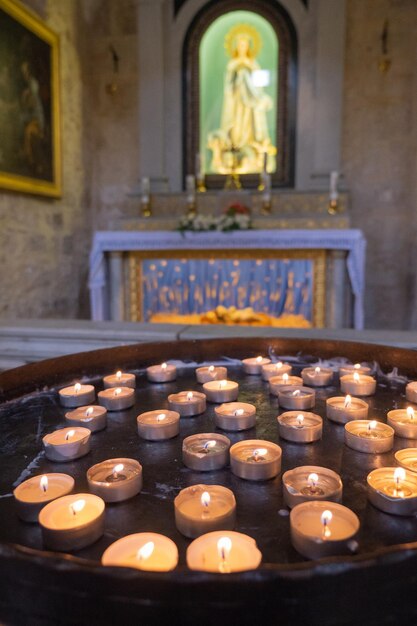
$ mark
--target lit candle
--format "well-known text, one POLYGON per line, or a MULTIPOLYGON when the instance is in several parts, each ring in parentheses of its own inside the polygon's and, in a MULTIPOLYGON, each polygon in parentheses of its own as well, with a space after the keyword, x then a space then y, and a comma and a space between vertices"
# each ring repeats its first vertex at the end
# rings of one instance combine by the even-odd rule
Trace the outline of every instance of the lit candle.
POLYGON ((402 467, 410 471, 417 473, 417 448, 408 448, 399 450, 395 454, 395 458, 398 464, 402 467))
POLYGON ((195 471, 211 471, 220 469, 226 466, 229 461, 229 456, 230 440, 223 435, 215 433, 201 433, 187 437, 183 440, 182 453, 183 463, 189 468, 195 471))
POLYGON ((48 504, 40 511, 39 518, 43 540, 46 548, 59 551, 73 551, 81 549, 95 542, 104 534, 104 516, 105 504, 102 499, 92 494, 81 493, 59 497, 48 504))
POLYGON ((359 396, 369 396, 375 394, 376 388, 376 381, 373 377, 365 375, 361 375, 357 372, 340 377, 340 383, 342 393, 359 396))
POLYGON ((249 429, 255 426, 256 420, 256 407, 251 404, 239 402, 231 402, 229 403, 223 404, 215 408, 215 423, 217 427, 227 431, 240 431, 249 429))
POLYGON ((367 419, 369 406, 365 401, 357 398, 352 398, 349 394, 344 397, 334 397, 326 399, 326 412, 327 418, 334 422, 341 424, 344 424, 350 421, 360 419, 362 420, 367 419))
POLYGON ((242 361, 244 373, 250 375, 261 375, 263 366, 270 363, 271 361, 270 359, 260 356, 256 356, 258 357, 243 359, 242 361))
POLYGON ((319 366, 314 367, 308 367, 303 369, 301 373, 302 380, 305 385, 316 387, 322 387, 331 385, 333 380, 333 370, 319 366))
POLYGON ((396 436, 412 439, 417 439, 417 415, 412 407, 410 406, 405 409, 400 409, 389 411, 387 415, 387 423, 394 429, 396 436))
POLYGON ((408 402, 417 403, 417 381, 412 381, 407 384, 405 390, 406 394, 406 398, 408 402))
POLYGON ((154 410, 140 414, 137 418, 137 424, 138 434, 141 438, 152 441, 158 441, 170 439, 178 435, 180 427, 180 416, 177 411, 159 410, 154 410))
POLYGON ((378 454, 386 452, 392 449, 394 438, 394 430, 389 426, 375 420, 355 420, 345 424, 345 443, 351 448, 361 452, 378 454))
POLYGON ((261 440, 244 440, 233 445, 230 449, 230 462, 232 473, 241 478, 248 480, 267 480, 273 478, 279 474, 281 467, 282 450, 279 446, 269 441, 261 440))
POLYGON ((66 413, 65 416, 66 421, 69 426, 82 426, 89 429, 92 432, 96 432, 104 429, 107 424, 107 410, 103 407, 95 405, 87 406, 79 407, 66 413))
POLYGON ((209 402, 217 403, 232 402, 238 399, 239 387, 238 383, 228 380, 221 380, 219 381, 211 381, 203 384, 203 390, 209 402))
POLYGON ((306 410, 314 407, 316 398, 313 388, 290 385, 291 386, 280 386, 278 389, 278 402, 280 407, 291 410, 306 410))
POLYGON ((206 395, 200 392, 190 391, 183 391, 178 393, 168 395, 168 402, 170 410, 178 412, 181 417, 191 417, 203 413, 206 409, 206 395))
POLYGON ((101 562, 103 566, 110 566, 129 567, 145 571, 164 572, 174 570, 178 562, 178 551, 177 547, 173 541, 167 537, 156 533, 137 533, 123 537, 110 545, 103 554, 101 562))
POLYGON ((59 397, 61 405, 69 408, 73 408, 93 403, 95 399, 95 389, 92 385, 86 384, 77 383, 59 390, 59 397))
POLYGON ((406 516, 416 515, 417 511, 417 475, 412 472, 408 472, 402 467, 386 467, 376 469, 370 472, 367 477, 368 498, 374 506, 383 511, 390 514, 406 516))
POLYGON ((292 371, 292 366, 286 363, 280 361, 275 363, 269 363, 262 366, 262 379, 265 381, 269 381, 270 378, 278 376, 282 376, 284 374, 290 375, 292 371))
POLYGON ((200 367, 196 369, 196 373, 197 381, 202 384, 212 381, 217 380, 222 380, 227 379, 227 368, 222 366, 212 366, 200 367))
POLYGON ((355 373, 359 373, 361 375, 370 375, 372 371, 370 367, 363 365, 359 363, 353 364, 344 364, 339 367, 339 377, 355 373))
POLYGON ((149 382, 158 383, 163 383, 170 382, 175 380, 177 376, 177 369, 175 365, 164 362, 160 365, 156 365, 147 367, 146 371, 149 382))
POLYGON ((136 388, 136 375, 129 373, 124 373, 119 370, 113 375, 108 375, 103 378, 104 388, 110 388, 125 387, 136 388))
POLYGON ((301 387, 303 384, 302 378, 295 376, 289 376, 286 372, 281 376, 274 376, 269 379, 270 394, 278 396, 279 392, 282 388, 287 387, 293 386, 301 387))
POLYGON ((109 411, 119 411, 124 410, 133 406, 135 402, 135 389, 128 387, 119 387, 115 388, 111 388, 98 392, 98 402, 109 411))
POLYGON ((131 498, 136 495, 141 491, 143 482, 142 473, 142 467, 138 461, 128 458, 116 458, 103 461, 89 468, 87 472, 87 479, 90 491, 94 494, 101 497, 105 502, 120 502, 131 498))
POLYGON ((189 569, 193 570, 225 574, 253 570, 260 566, 262 555, 258 548, 254 539, 246 535, 235 532, 221 530, 221 531, 207 533, 194 540, 187 549, 186 558, 189 569))
POLYGON ((37 522, 40 510, 48 503, 57 498, 69 494, 74 489, 74 479, 69 475, 58 473, 51 473, 40 476, 36 476, 29 479, 20 484, 13 492, 16 504, 16 510, 20 519, 27 522, 37 522))
POLYGON ((197 537, 207 532, 218 530, 230 530, 234 528, 236 515, 236 503, 234 495, 232 491, 222 486, 216 485, 193 485, 182 490, 174 500, 175 520, 177 529, 184 535, 191 538, 197 537))
POLYGON ((91 431, 83 427, 75 427, 71 428, 65 428, 57 430, 44 436, 42 440, 46 456, 50 461, 62 462, 71 461, 85 456, 90 450, 90 445, 91 431))
POLYGON ((294 548, 303 556, 310 559, 316 559, 338 555, 348 554, 353 550, 355 536, 359 530, 360 524, 358 517, 349 509, 337 503, 329 501, 320 501, 316 500, 302 503, 292 509, 290 515, 291 539, 294 548))
POLYGON ((325 500, 335 502, 341 501, 343 487, 341 479, 339 475, 333 471, 327 468, 316 466, 303 466, 295 468, 284 473, 282 478, 283 484, 283 494, 286 505, 291 508, 303 502, 315 500, 325 500))
POLYGON ((289 441, 296 443, 310 443, 321 439, 323 422, 319 415, 309 412, 300 413, 296 411, 289 411, 283 413, 277 417, 279 432, 280 437, 289 441))

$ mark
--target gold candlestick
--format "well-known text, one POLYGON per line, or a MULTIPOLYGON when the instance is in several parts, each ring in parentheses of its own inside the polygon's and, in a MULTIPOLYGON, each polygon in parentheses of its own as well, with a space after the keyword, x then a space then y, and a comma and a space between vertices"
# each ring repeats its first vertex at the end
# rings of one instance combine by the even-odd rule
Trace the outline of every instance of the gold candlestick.
POLYGON ((329 202, 328 209, 328 213, 332 215, 336 215, 339 211, 339 204, 338 199, 331 199, 329 202))

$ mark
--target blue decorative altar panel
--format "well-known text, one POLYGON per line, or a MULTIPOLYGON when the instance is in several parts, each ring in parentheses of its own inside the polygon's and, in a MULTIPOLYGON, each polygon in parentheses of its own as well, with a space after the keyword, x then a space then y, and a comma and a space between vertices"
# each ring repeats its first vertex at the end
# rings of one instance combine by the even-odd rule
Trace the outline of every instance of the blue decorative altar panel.
POLYGON ((184 315, 207 312, 220 305, 227 307, 234 306, 239 309, 251 307, 257 312, 262 312, 278 317, 284 314, 302 315, 307 321, 313 322, 313 272, 312 261, 308 259, 171 259, 162 259, 143 260, 142 269, 142 291, 144 320, 148 321, 154 314, 161 313, 184 315))

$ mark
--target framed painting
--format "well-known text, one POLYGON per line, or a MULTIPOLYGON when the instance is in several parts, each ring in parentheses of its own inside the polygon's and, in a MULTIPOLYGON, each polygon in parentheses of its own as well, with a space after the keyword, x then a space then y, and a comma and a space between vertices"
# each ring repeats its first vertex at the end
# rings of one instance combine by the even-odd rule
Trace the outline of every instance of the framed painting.
POLYGON ((59 197, 61 193, 60 109, 59 102, 59 38, 36 16, 22 5, 14 0, 0 0, 0 188, 27 193, 59 197))

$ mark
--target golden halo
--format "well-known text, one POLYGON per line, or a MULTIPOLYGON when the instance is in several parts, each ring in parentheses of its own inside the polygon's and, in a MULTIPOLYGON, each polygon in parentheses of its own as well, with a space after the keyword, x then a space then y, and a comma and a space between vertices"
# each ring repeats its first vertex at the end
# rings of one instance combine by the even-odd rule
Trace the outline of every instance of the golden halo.
POLYGON ((229 56, 233 58, 236 48, 236 41, 239 35, 249 39, 251 55, 254 59, 258 55, 262 45, 262 40, 260 35, 256 28, 248 24, 240 23, 242 24, 237 24, 231 28, 225 37, 224 46, 229 56))

